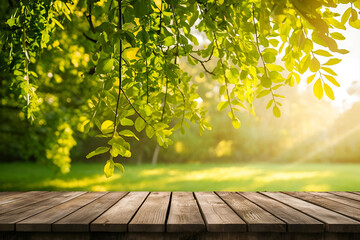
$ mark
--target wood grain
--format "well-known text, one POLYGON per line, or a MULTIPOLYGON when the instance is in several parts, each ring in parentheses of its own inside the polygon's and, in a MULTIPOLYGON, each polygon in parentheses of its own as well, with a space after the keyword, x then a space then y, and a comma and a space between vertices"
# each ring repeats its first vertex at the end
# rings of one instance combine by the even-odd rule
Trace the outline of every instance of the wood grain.
MULTIPOLYGON (((242 192, 240 194, 270 213, 283 221, 287 224, 287 232, 324 232, 324 224, 315 219, 310 217, 303 213, 288 206, 270 198, 259 193, 249 192, 242 192)), ((246 221, 248 220, 244 218, 246 221)))
POLYGON ((19 195, 15 195, 13 199, 12 196, 4 197, 1 201, 0 210, 0 214, 6 213, 6 212, 14 210, 37 202, 51 197, 57 194, 56 192, 43 192, 34 191, 30 192, 26 192, 19 195))
POLYGON ((340 213, 356 220, 360 221, 360 209, 354 208, 350 206, 343 204, 339 202, 328 199, 321 196, 305 192, 285 192, 290 195, 304 200, 315 204, 328 209, 332 211, 340 213))
POLYGON ((261 193, 281 202, 306 214, 312 217, 317 219, 326 224, 324 229, 329 232, 360 232, 360 223, 354 220, 332 211, 316 205, 294 197, 283 193, 275 192, 263 192, 261 193))
POLYGON ((128 194, 125 192, 111 192, 106 194, 87 205, 74 212, 58 221, 52 224, 52 231, 57 232, 88 232, 90 229, 89 224, 95 219, 108 209, 118 201, 125 195, 128 194))
POLYGON ((203 220, 199 209, 196 201, 192 192, 174 192, 172 195, 168 220, 167 223, 167 228, 166 226, 168 232, 198 232, 205 231, 205 224, 203 220))
POLYGON ((94 192, 90 192, 81 195, 64 203, 63 203, 45 211, 21 221, 16 224, 16 231, 37 232, 50 232, 52 224, 60 219, 85 206, 89 203, 104 195, 106 193, 94 192))
POLYGON ((218 194, 238 215, 247 223, 249 232, 286 232, 286 224, 271 214, 250 201, 242 196, 236 193, 224 192, 218 192, 218 194))
POLYGON ((130 192, 124 197, 114 205, 110 208, 94 221, 90 224, 90 230, 96 232, 128 232, 128 224, 140 206, 146 198, 150 192, 130 192))
POLYGON ((360 208, 360 201, 358 201, 348 198, 342 196, 336 195, 330 193, 324 192, 312 192, 310 193, 319 196, 335 201, 352 207, 359 208, 360 208))
POLYGON ((57 205, 73 198, 83 193, 84 192, 53 192, 52 197, 38 202, 34 204, 25 206, 12 211, 10 211, 4 214, 0 215, 0 231, 15 231, 15 223, 39 213, 53 207, 57 205))
POLYGON ((134 217, 129 224, 128 227, 129 232, 165 232, 165 226, 167 214, 171 193, 169 192, 151 192, 134 217))
POLYGON ((353 192, 329 192, 332 194, 344 197, 358 201, 360 201, 360 195, 357 194, 353 192))
POLYGON ((206 224, 207 231, 212 232, 246 232, 246 224, 226 203, 213 192, 195 192, 195 195, 206 224))

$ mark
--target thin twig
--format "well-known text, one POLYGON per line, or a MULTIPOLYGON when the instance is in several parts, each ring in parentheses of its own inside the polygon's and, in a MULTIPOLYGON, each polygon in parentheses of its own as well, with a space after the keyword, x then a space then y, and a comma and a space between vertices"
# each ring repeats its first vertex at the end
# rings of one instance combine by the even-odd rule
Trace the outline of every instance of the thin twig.
POLYGON ((204 63, 205 62, 201 60, 194 56, 190 54, 189 55, 189 56, 198 61, 198 63, 199 61, 205 71, 205 72, 210 74, 214 76, 216 75, 211 71, 209 71, 206 67, 204 63))
MULTIPOLYGON (((118 111, 120 98, 122 90, 122 46, 123 48, 122 39, 120 39, 120 43, 119 68, 119 85, 117 102, 116 107, 114 121, 114 129, 113 134, 115 134, 117 125, 118 111)), ((119 10, 119 29, 122 30, 122 26, 123 22, 122 23, 123 18, 122 17, 122 9, 121 4, 122 0, 118 0, 119 10)))
POLYGON ((91 3, 88 3, 88 14, 85 14, 86 17, 88 21, 91 31, 94 33, 96 32, 92 21, 92 7, 91 3))
POLYGON ((82 32, 83 36, 88 40, 89 40, 94 43, 97 43, 97 40, 92 38, 86 34, 87 33, 82 32))

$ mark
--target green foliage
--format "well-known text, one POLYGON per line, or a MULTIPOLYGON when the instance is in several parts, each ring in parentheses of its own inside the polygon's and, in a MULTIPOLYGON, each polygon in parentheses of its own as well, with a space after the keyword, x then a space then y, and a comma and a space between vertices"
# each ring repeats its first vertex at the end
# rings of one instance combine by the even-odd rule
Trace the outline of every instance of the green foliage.
MULTIPOLYGON (((198 104, 197 86, 189 75, 180 68, 179 61, 184 58, 192 65, 201 65, 205 73, 217 81, 221 100, 218 106, 219 112, 228 108, 228 115, 235 129, 241 127, 239 110, 244 107, 254 114, 254 98, 270 98, 266 108, 272 108, 274 116, 281 117, 281 95, 276 93, 282 86, 292 86, 302 80, 299 75, 309 71, 315 73, 306 81, 310 84, 317 77, 313 87, 315 96, 321 100, 324 92, 331 99, 335 99, 331 87, 340 85, 335 78, 336 74, 329 66, 337 64, 342 60, 332 56, 348 52, 339 48, 337 42, 345 39, 336 29, 346 29, 346 23, 355 28, 360 28, 357 10, 360 1, 298 1, 294 0, 268 1, 263 0, 233 1, 158 0, 154 1, 136 0, 100 1, 96 0, 62 1, 39 0, 17 2, 10 0, 7 13, 3 15, 1 29, 1 70, 7 78, 2 83, 5 87, 2 94, 2 104, 23 106, 27 117, 36 123, 41 121, 50 110, 62 114, 64 122, 73 121, 71 128, 107 139, 107 145, 90 153, 88 157, 109 152, 110 158, 104 169, 106 176, 111 176, 116 166, 123 168, 112 160, 118 156, 131 157, 129 138, 137 138, 131 127, 140 133, 144 131, 149 138, 155 138, 160 146, 166 147, 173 143, 169 136, 177 130, 183 131, 190 122, 198 124, 200 133, 211 127, 205 116, 205 109, 198 104), (346 4, 350 6, 342 16, 332 11, 340 4, 346 4), (205 36, 207 43, 199 43, 197 37, 200 32, 205 36), (70 101, 77 101, 75 109, 65 105, 70 101), (216 60, 216 64, 211 70, 207 63, 216 60), (62 95, 55 94, 59 88, 62 95), (61 53, 61 59, 54 56, 61 53), (45 56, 52 60, 47 63, 45 56)), ((57 165, 67 164, 68 160, 57 165)))

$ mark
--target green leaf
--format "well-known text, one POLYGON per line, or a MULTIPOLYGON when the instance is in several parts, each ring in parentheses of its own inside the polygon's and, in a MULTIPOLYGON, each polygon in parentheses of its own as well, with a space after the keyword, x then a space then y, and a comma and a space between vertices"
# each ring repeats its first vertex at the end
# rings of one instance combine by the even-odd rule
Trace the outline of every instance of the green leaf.
POLYGON ((323 90, 322 83, 320 79, 320 77, 315 83, 313 87, 313 91, 315 96, 320 100, 323 96, 323 90))
POLYGON ((128 137, 133 137, 139 141, 139 138, 131 131, 127 129, 120 131, 119 134, 120 135, 128 137))
POLYGON ((258 94, 257 94, 256 98, 260 98, 265 96, 269 94, 270 92, 270 90, 264 90, 262 91, 258 94))
POLYGON ((332 100, 333 100, 335 99, 333 91, 329 85, 325 83, 324 84, 324 89, 327 96, 332 100))
POLYGON ((60 22, 59 22, 54 18, 52 18, 52 21, 63 30, 64 30, 64 28, 60 22))
POLYGON ((96 72, 99 74, 103 74, 111 72, 113 68, 115 61, 114 59, 110 58, 106 59, 100 59, 96 67, 96 72))
POLYGON ((125 172, 125 170, 122 164, 118 163, 114 163, 114 166, 118 168, 121 172, 123 175, 125 172))
POLYGON ((228 105, 229 104, 228 101, 224 101, 220 102, 217 106, 217 110, 220 111, 224 110, 228 105))
POLYGON ((274 71, 282 72, 284 69, 282 66, 274 64, 266 64, 266 67, 269 69, 267 70, 274 71))
POLYGON ((126 118, 122 118, 120 122, 122 126, 133 126, 134 124, 134 122, 130 119, 126 118))
POLYGON ((327 80, 333 84, 337 87, 340 87, 340 85, 333 76, 329 75, 325 75, 324 73, 324 75, 327 79, 327 80))
POLYGON ((105 176, 108 178, 112 176, 114 172, 114 164, 113 160, 108 160, 105 165, 104 170, 105 176))
POLYGON ((16 18, 11 18, 7 20, 6 23, 11 27, 15 26, 16 24, 16 18))
POLYGON ((151 139, 153 136, 155 132, 154 133, 154 129, 150 126, 147 126, 146 129, 146 135, 149 136, 147 137, 151 139))
POLYGON ((281 117, 281 113, 279 107, 275 104, 273 108, 273 113, 275 117, 280 118, 281 117))
POLYGON ((110 148, 108 147, 101 146, 103 147, 99 147, 95 150, 89 153, 86 157, 87 159, 92 157, 96 155, 102 154, 108 152, 110 148))
POLYGON ((266 109, 269 109, 272 105, 274 101, 272 98, 268 103, 266 107, 266 109))
POLYGON ((311 72, 317 72, 320 68, 320 63, 317 58, 313 57, 315 58, 312 58, 310 63, 309 68, 311 72))
POLYGON ((331 58, 333 59, 329 59, 324 65, 334 65, 339 63, 340 61, 341 63, 341 59, 335 58, 331 58))
POLYGON ((165 38, 164 41, 164 45, 166 46, 170 46, 174 44, 175 44, 175 40, 173 36, 169 36, 165 38))
POLYGON ((315 53, 314 54, 320 55, 325 57, 329 57, 334 56, 327 51, 323 50, 317 50, 313 52, 315 53))
POLYGON ((107 120, 103 122, 101 126, 101 129, 100 129, 103 134, 105 134, 113 132, 114 129, 114 125, 113 121, 109 120, 107 120))
POLYGON ((138 117, 135 121, 135 129, 139 132, 141 132, 145 127, 145 121, 140 117, 138 117))

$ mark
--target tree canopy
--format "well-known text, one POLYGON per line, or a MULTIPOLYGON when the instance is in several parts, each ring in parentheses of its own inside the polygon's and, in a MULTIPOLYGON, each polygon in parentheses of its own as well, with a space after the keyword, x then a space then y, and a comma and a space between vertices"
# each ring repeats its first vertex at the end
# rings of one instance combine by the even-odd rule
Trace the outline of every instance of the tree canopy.
POLYGON ((303 80, 300 76, 308 71, 312 74, 305 80, 312 85, 314 94, 319 100, 325 96, 333 100, 334 96, 332 88, 341 86, 331 66, 341 63, 341 55, 349 52, 339 47, 338 43, 346 38, 339 32, 349 26, 360 30, 359 12, 360 0, 282 0, 278 1, 254 0, 192 0, 188 1, 180 0, 55 0, 9 0, 1 9, 0 64, 1 73, 0 106, 7 109, 22 108, 21 119, 43 127, 39 134, 29 135, 29 148, 36 142, 43 142, 46 149, 45 156, 64 172, 69 170, 69 151, 75 143, 72 136, 76 129, 106 139, 107 143, 88 154, 88 158, 100 154, 108 154, 109 158, 105 165, 104 172, 107 177, 112 176, 115 166, 124 172, 118 157, 132 157, 128 138, 139 139, 133 128, 138 132, 144 131, 148 138, 155 138, 160 146, 166 147, 173 143, 169 136, 176 130, 185 131, 191 122, 198 124, 200 133, 212 127, 206 117, 206 110, 200 104, 196 85, 189 74, 180 68, 179 61, 185 61, 193 65, 201 65, 203 72, 200 76, 208 75, 217 82, 221 98, 217 107, 219 111, 226 111, 235 129, 242 125, 238 113, 242 108, 254 113, 253 101, 257 98, 265 97, 269 99, 266 108, 271 109, 276 118, 281 116, 281 95, 277 93, 279 88, 293 86, 303 80), (345 4, 347 10, 341 14, 337 13, 337 7, 345 4), (216 66, 210 66, 209 62, 214 62, 216 66))

